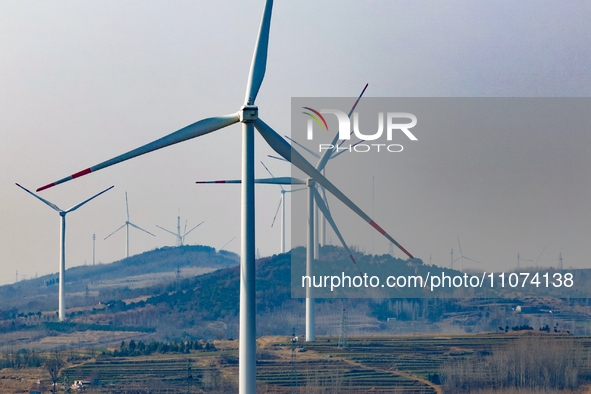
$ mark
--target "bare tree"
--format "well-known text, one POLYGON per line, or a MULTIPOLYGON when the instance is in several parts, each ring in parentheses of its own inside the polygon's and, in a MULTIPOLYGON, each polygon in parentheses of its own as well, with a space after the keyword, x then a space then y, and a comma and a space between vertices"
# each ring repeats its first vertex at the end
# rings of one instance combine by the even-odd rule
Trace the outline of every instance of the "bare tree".
POLYGON ((45 367, 50 375, 53 385, 52 392, 55 394, 56 392, 56 384, 61 370, 65 365, 61 352, 57 351, 51 353, 50 358, 44 363, 45 367))

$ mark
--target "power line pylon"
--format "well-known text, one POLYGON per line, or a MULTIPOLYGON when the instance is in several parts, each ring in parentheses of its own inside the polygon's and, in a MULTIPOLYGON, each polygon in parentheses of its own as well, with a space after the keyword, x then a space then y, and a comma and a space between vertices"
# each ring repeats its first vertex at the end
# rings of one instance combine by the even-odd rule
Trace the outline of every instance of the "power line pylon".
POLYGON ((338 347, 345 348, 346 348, 347 344, 347 310, 343 306, 342 313, 341 330, 339 340, 338 347))

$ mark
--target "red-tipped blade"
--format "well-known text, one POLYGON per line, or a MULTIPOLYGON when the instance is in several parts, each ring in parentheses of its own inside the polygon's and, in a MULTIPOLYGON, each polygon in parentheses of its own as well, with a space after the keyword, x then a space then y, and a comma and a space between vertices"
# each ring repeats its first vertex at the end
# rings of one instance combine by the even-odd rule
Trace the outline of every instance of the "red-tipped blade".
POLYGON ((276 132, 260 118, 255 121, 255 126, 260 133, 270 146, 278 153, 312 178, 352 210, 359 216, 405 253, 409 258, 415 258, 413 256, 386 232, 374 221, 335 186, 305 159, 296 151, 291 149, 290 145, 276 132))
MULTIPOLYGON (((315 186, 312 190, 315 202, 318 207, 321 211, 324 216, 339 239, 343 247, 349 254, 350 258, 357 268, 356 260, 354 258, 346 243, 334 221, 328 208, 325 204, 315 186)), ((363 276, 363 272, 362 274, 360 270, 360 275, 363 276)))
POLYGON ((241 183, 241 180, 214 180, 212 181, 197 181, 194 183, 199 184, 237 184, 241 183))
MULTIPOLYGON (((261 178, 255 179, 255 183, 260 184, 288 185, 304 185, 305 181, 297 178, 291 177, 278 177, 274 178, 261 178)), ((197 181, 196 184, 240 184, 242 180, 213 180, 211 181, 197 181)))
POLYGON ((41 187, 36 190, 41 191, 68 181, 130 159, 158 149, 206 134, 235 123, 239 122, 240 118, 238 114, 228 115, 203 119, 152 142, 103 162, 41 187))

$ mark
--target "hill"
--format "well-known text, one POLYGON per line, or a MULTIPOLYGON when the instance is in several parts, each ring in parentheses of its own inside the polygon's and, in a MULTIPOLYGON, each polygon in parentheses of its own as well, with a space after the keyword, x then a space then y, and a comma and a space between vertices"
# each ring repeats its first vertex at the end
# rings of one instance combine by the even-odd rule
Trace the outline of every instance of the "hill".
MULTIPOLYGON (((165 287, 175 283, 179 277, 192 277, 219 269, 237 265, 240 259, 236 254, 225 251, 216 252, 214 248, 198 245, 186 245, 177 247, 165 247, 146 252, 108 264, 72 267, 66 270, 66 304, 68 308, 85 306, 112 299, 134 297, 151 294, 156 286, 165 287)), ((0 287, 1 309, 6 313, 34 313, 57 309, 57 294, 59 277, 57 273, 0 287)))
MULTIPOLYGON (((45 293, 27 297, 17 312, 13 306, 1 314, 0 331, 6 334, 0 338, 0 345, 19 339, 33 347, 72 346, 72 338, 91 346, 111 344, 132 338, 183 339, 212 339, 235 338, 238 334, 239 290, 239 269, 236 255, 216 252, 212 248, 196 246, 160 249, 104 266, 68 269, 68 323, 56 322, 56 286, 38 285, 45 293), (47 309, 28 309, 45 296, 55 305, 47 309), (49 297, 47 289, 54 287, 49 297), (193 270, 202 270, 198 275, 193 270)), ((587 300, 539 299, 513 294, 510 298, 491 295, 487 298, 457 298, 320 299, 316 300, 317 334, 338 335, 341 329, 342 310, 346 309, 349 334, 387 333, 470 332, 496 331, 501 327, 509 329, 516 327, 555 327, 558 322, 562 330, 584 330, 591 315, 587 300), (550 305, 556 313, 518 314, 515 305, 536 304, 550 305)), ((305 248, 297 248, 288 253, 263 258, 256 261, 257 301, 257 330, 260 335, 287 335, 294 327, 298 333, 304 332, 304 304, 301 298, 293 298, 290 285, 292 257, 301 259, 305 254, 305 248)), ((401 260, 388 255, 367 255, 356 253, 358 265, 365 268, 385 264, 394 272, 422 274, 428 270, 435 272, 441 268, 425 265, 419 260, 401 260)), ((329 263, 346 270, 353 266, 342 248, 327 246, 322 248, 321 254, 330 258, 329 263)))

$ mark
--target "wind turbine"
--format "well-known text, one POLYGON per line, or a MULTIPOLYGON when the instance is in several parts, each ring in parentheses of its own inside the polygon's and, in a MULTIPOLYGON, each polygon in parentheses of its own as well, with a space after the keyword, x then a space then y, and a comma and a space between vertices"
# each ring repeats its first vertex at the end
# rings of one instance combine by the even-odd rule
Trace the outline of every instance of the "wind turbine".
POLYGON ((54 204, 34 193, 17 183, 16 184, 17 186, 38 199, 59 213, 61 220, 61 232, 60 255, 59 278, 59 288, 58 295, 59 301, 58 310, 59 320, 62 321, 65 319, 65 263, 66 241, 66 215, 69 213, 74 211, 95 198, 113 188, 114 186, 110 187, 74 206, 66 210, 62 210, 54 204))
POLYGON ((249 74, 244 102, 239 111, 231 114, 203 119, 150 143, 41 187, 37 191, 43 190, 155 150, 213 132, 236 123, 242 123, 241 231, 240 295, 239 390, 241 394, 256 394, 256 320, 255 257, 256 253, 255 238, 255 221, 254 132, 255 128, 276 152, 312 178, 346 205, 370 225, 412 258, 413 256, 408 252, 372 219, 347 197, 296 151, 292 151, 290 144, 258 116, 258 109, 255 102, 265 74, 270 25, 273 0, 267 0, 265 6, 249 74))
MULTIPOLYGON (((280 207, 282 209, 281 218, 281 234, 280 252, 285 254, 286 250, 286 194, 304 190, 303 188, 286 190, 282 185, 283 184, 278 184, 281 190, 281 197, 272 222, 271 226, 272 228, 278 215, 280 207)), ((261 163, 265 169, 270 175, 272 178, 276 178, 262 161, 261 163)))
MULTIPOLYGON (((155 235, 144 229, 143 229, 136 225, 130 222, 130 217, 129 213, 128 200, 127 192, 125 192, 126 206, 126 211, 127 219, 124 224, 120 227, 118 228, 106 237, 103 239, 105 240, 123 228, 126 227, 126 257, 129 257, 129 250, 130 252, 129 243, 129 226, 130 226, 147 233, 153 236, 155 236, 155 235)), ((37 190, 41 190, 41 188, 37 190)))
POLYGON ((203 221, 201 222, 194 227, 187 231, 187 220, 185 224, 184 232, 185 233, 181 234, 180 221, 180 211, 177 217, 177 233, 175 233, 162 227, 158 225, 155 226, 173 235, 177 238, 177 246, 183 246, 185 237, 191 232, 205 222, 203 221))
POLYGON ((520 257, 520 253, 518 251, 517 258, 517 268, 521 268, 521 261, 533 262, 533 260, 527 259, 523 259, 525 258, 520 257))
MULTIPOLYGON (((317 200, 322 200, 323 209, 321 209, 324 219, 328 220, 335 233, 341 242, 343 248, 347 251, 352 262, 357 266, 354 258, 331 216, 327 205, 328 201, 325 194, 322 199, 316 189, 319 187, 313 177, 304 180, 291 177, 276 178, 262 162, 261 162, 272 178, 259 179, 255 179, 255 183, 260 183, 294 185, 306 185, 308 192, 308 218, 307 235, 306 258, 306 275, 312 277, 313 261, 319 258, 318 237, 318 228, 320 203, 317 200)), ((306 333, 305 337, 307 342, 315 342, 315 318, 314 299, 311 293, 311 288, 306 288, 306 333)), ((335 157, 339 154, 337 150, 328 150, 321 156, 287 136, 286 137, 289 141, 303 149, 319 160, 316 168, 323 175, 326 165, 330 159, 335 157)), ((213 181, 197 181, 198 184, 230 184, 241 183, 241 180, 217 180, 213 181)), ((348 115, 350 117, 355 109, 368 86, 367 83, 353 105, 348 115)), ((336 142, 338 136, 337 132, 332 143, 332 147, 336 142)), ((288 161, 287 157, 283 159, 271 156, 276 159, 288 161)), ((285 223, 285 214, 283 217, 283 223, 285 223)), ((291 148, 296 153, 295 149, 292 145, 291 148)), ((324 194, 324 187, 322 191, 324 194)), ((311 114, 305 113, 310 116, 311 114)), ((285 210, 285 204, 283 206, 285 210)))
MULTIPOLYGON (((325 217, 333 229, 335 233, 341 242, 343 247, 347 252, 355 265, 356 261, 353 256, 336 225, 324 200, 320 195, 320 193, 315 188, 312 192, 314 201, 325 217)), ((289 185, 307 185, 311 182, 292 177, 274 177, 272 178, 267 178, 255 179, 255 183, 264 184, 289 185)), ((216 180, 214 181, 197 181, 196 184, 240 184, 241 180, 216 180)), ((314 232, 314 227, 308 227, 310 232, 314 232)), ((290 191, 294 191, 305 190, 302 188, 290 191)), ((282 187, 282 191, 289 192, 282 187)), ((279 208, 278 206, 277 213, 279 208)))
MULTIPOLYGON (((305 185, 305 181, 291 177, 275 177, 261 160, 261 163, 266 170, 271 176, 271 178, 258 178, 253 181, 257 184, 274 184, 280 186, 281 190, 281 198, 271 225, 273 227, 279 211, 283 206, 281 218, 281 232, 280 249, 281 253, 285 253, 286 224, 286 211, 285 194, 302 190, 304 190, 304 188, 286 190, 282 185, 305 185)), ((241 180, 234 179, 230 180, 200 181, 195 182, 198 184, 240 184, 241 180)))
MULTIPOLYGON (((459 251, 460 255, 459 259, 460 259, 461 270, 463 273, 464 267, 464 259, 480 264, 480 262, 468 257, 464 255, 463 255, 460 243, 459 235, 457 235, 459 251)), ((453 249, 452 252, 453 254, 453 249)))

